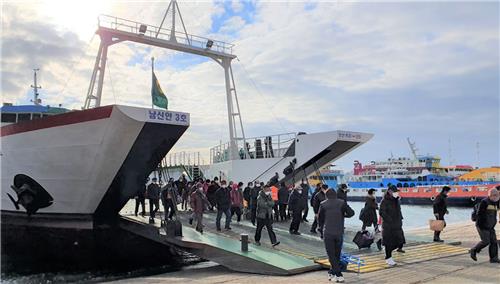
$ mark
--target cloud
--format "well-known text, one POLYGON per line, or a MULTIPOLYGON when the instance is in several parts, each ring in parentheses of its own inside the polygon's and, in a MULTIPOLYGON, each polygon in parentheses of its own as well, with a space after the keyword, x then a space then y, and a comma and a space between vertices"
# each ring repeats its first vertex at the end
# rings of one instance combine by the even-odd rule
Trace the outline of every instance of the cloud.
MULTIPOLYGON (((396 155, 408 155, 406 136, 416 140, 422 151, 444 155, 448 150, 448 138, 454 141, 457 162, 474 164, 474 144, 480 141, 483 165, 500 164, 499 85, 499 20, 498 3, 406 3, 254 2, 251 6, 232 3, 230 9, 222 2, 182 2, 178 3, 188 32, 235 43, 234 52, 239 58, 232 63, 242 116, 247 136, 269 135, 277 132, 300 131, 313 132, 340 129, 375 132, 374 140, 337 162, 349 169, 353 158, 363 161, 386 158, 392 151, 396 155), (219 28, 217 34, 212 34, 215 21, 219 28)), ((142 106, 150 106, 150 57, 156 57, 156 73, 173 109, 190 112, 193 116, 191 128, 177 145, 177 149, 207 149, 228 137, 227 111, 223 69, 211 60, 195 60, 191 57, 182 57, 176 52, 129 43, 121 43, 110 47, 102 102, 142 106)), ((32 79, 31 69, 40 66, 44 100, 52 104, 62 102, 70 108, 79 108, 83 103, 99 42, 97 35, 89 45, 89 38, 73 32, 58 24, 44 21, 44 15, 35 10, 11 4, 3 7, 2 54, 2 100, 25 102, 32 79)), ((158 26, 169 3, 143 1, 126 3, 116 2, 108 7, 110 14, 158 26)), ((166 20, 164 28, 171 27, 166 20)))

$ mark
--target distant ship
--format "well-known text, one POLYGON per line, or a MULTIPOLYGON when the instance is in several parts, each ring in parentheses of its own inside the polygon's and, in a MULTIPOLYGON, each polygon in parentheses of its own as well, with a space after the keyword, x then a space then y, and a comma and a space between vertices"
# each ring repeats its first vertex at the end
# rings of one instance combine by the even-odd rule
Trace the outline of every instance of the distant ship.
POLYGON ((336 189, 341 182, 347 184, 349 189, 348 199, 354 201, 364 201, 368 190, 372 188, 377 189, 377 198, 381 199, 384 192, 390 185, 394 185, 401 189, 400 195, 403 204, 430 204, 445 185, 452 188, 449 194, 448 204, 458 206, 470 206, 487 196, 488 190, 500 184, 500 168, 492 168, 492 172, 498 172, 483 178, 470 179, 471 174, 474 168, 468 165, 460 165, 444 167, 440 165, 440 158, 432 155, 421 156, 415 155, 413 159, 406 157, 390 158, 385 161, 373 161, 364 167, 359 161, 354 161, 353 173, 345 174, 341 171, 331 168, 325 168, 309 177, 310 183, 314 184, 321 181, 336 189))

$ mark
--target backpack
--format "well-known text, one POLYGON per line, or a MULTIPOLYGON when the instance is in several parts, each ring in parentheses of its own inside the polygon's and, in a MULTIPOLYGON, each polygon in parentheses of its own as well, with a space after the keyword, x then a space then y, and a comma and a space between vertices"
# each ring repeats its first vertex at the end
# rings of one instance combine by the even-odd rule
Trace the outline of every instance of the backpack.
POLYGON ((471 214, 471 220, 474 222, 478 221, 477 220, 477 216, 481 202, 479 202, 474 205, 473 210, 471 214))

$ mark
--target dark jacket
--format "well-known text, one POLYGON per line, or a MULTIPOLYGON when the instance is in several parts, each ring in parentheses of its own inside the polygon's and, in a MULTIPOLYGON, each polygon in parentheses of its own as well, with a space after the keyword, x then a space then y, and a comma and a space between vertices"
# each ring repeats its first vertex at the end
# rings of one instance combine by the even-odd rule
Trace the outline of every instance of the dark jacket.
POLYGON ((481 201, 477 213, 477 217, 476 226, 483 230, 490 230, 494 228, 497 222, 498 202, 494 202, 489 199, 490 198, 486 198, 481 201))
POLYGON ((355 213, 344 200, 334 198, 322 201, 319 207, 318 217, 319 227, 323 227, 323 235, 342 236, 344 233, 344 218, 348 218, 352 217, 355 213))
POLYGON ((144 199, 146 196, 146 187, 145 185, 141 187, 140 187, 138 191, 137 192, 137 198, 140 199, 144 199))
POLYGON ((230 188, 228 187, 224 187, 226 188, 221 187, 216 191, 215 195, 215 199, 216 205, 219 210, 226 210, 230 208, 231 207, 231 203, 230 188))
POLYGON ((441 192, 435 199, 433 202, 433 212, 434 214, 438 214, 439 218, 443 218, 447 211, 447 195, 441 192))
POLYGON ((290 195, 288 188, 285 186, 283 186, 279 188, 278 195, 278 204, 282 205, 287 204, 288 204, 289 195, 290 195))
POLYGON ((302 193, 301 200, 303 204, 303 208, 306 208, 308 206, 309 190, 310 188, 308 184, 307 183, 303 184, 301 182, 302 193))
POLYGON ((257 202, 256 217, 260 219, 271 219, 272 221, 273 217, 272 212, 273 212, 274 202, 271 196, 266 194, 264 191, 260 191, 259 196, 258 194, 257 202))
POLYGON ((257 204, 257 200, 259 193, 262 189, 260 186, 255 186, 251 189, 250 200, 249 206, 252 208, 256 208, 257 204))
POLYGON ((248 186, 244 188, 243 193, 243 197, 245 201, 247 201, 248 204, 250 204, 251 192, 252 188, 248 186))
POLYGON ((216 203, 215 196, 216 193, 219 188, 219 186, 215 183, 211 184, 210 184, 207 190, 206 196, 208 200, 211 204, 213 206, 215 206, 216 203))
POLYGON ((290 211, 301 211, 304 209, 304 205, 302 201, 302 194, 297 191, 299 190, 295 189, 294 189, 290 195, 289 198, 288 202, 288 206, 290 211))
POLYGON ((375 198, 371 198, 370 196, 366 196, 365 203, 364 207, 360 213, 360 220, 364 222, 363 223, 364 225, 369 226, 372 224, 376 224, 378 220, 377 219, 377 215, 376 210, 378 209, 378 205, 375 198))
POLYGON ((313 203, 312 201, 313 209, 314 213, 317 214, 319 213, 320 204, 325 200, 327 199, 326 196, 326 195, 321 189, 320 191, 316 193, 313 197, 313 203))
POLYGON ((199 214, 203 213, 204 212, 206 207, 210 204, 208 200, 203 192, 195 191, 190 195, 190 206, 194 213, 199 214))
POLYGON ((160 199, 161 197, 162 204, 166 205, 166 200, 168 199, 172 199, 173 203, 173 204, 177 204, 177 191, 174 186, 173 184, 167 184, 166 186, 161 189, 161 194, 160 199))
POLYGON ((405 243, 404 233, 402 229, 402 219, 403 219, 399 200, 395 198, 390 194, 386 193, 380 205, 380 209, 379 211, 382 218, 382 228, 383 226, 382 234, 383 244, 391 248, 396 248, 405 243))
POLYGON ((338 190, 337 188, 337 198, 339 199, 343 199, 341 200, 347 201, 347 191, 345 191, 339 188, 338 190))
POLYGON ((152 183, 148 185, 147 190, 147 197, 150 199, 159 199, 160 195, 160 189, 159 185, 155 183, 152 183))

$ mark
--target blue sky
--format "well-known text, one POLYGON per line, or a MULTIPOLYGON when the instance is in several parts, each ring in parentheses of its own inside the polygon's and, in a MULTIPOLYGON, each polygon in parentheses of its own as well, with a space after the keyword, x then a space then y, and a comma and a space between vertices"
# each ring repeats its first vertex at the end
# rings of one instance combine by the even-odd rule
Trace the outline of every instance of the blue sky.
MULTIPOLYGON (((351 169, 353 160, 368 161, 385 159, 392 153, 396 156, 410 156, 407 137, 416 142, 421 154, 435 154, 441 156, 444 164, 477 164, 477 142, 479 146, 479 166, 500 165, 499 32, 499 4, 495 2, 390 2, 384 3, 362 2, 351 3, 329 2, 270 2, 250 1, 178 2, 189 33, 234 43, 238 61, 232 62, 246 132, 249 137, 292 131, 314 132, 341 129, 375 133, 373 140, 335 163, 346 169, 351 169)), ((126 43, 110 48, 110 73, 106 73, 104 102, 148 106, 150 101, 150 57, 156 57, 156 72, 174 110, 188 111, 193 115, 191 128, 177 145, 177 150, 192 150, 206 152, 208 147, 227 139, 227 121, 222 69, 209 59, 126 43)), ((32 69, 35 63, 41 70, 42 99, 53 106, 60 102, 69 107, 77 108, 81 105, 89 80, 98 40, 89 41, 89 35, 76 34, 79 40, 74 40, 76 27, 56 21, 46 23, 46 15, 24 9, 23 17, 13 17, 20 7, 5 7, 2 64, 20 66, 15 70, 2 70, 3 96, 11 101, 27 103, 31 97, 32 69), (10 24, 31 37, 21 38, 7 29, 10 24), (34 45, 43 56, 32 52, 34 45), (58 48, 54 49, 53 42, 58 42, 58 48)), ((133 7, 111 1, 107 14, 158 24, 166 8, 166 3, 146 2, 133 7)), ((95 27, 94 18, 87 25, 95 27)))

